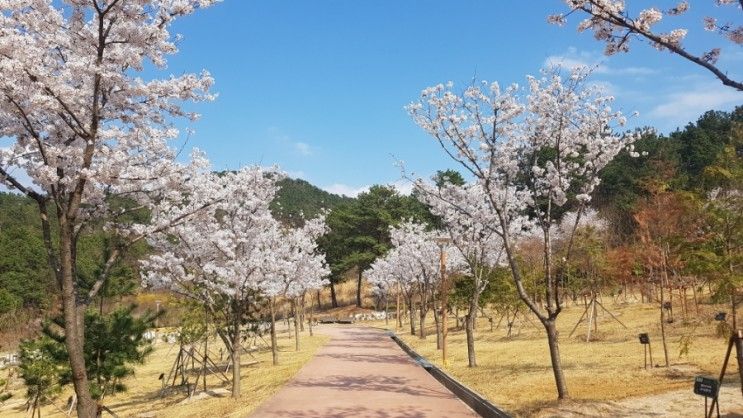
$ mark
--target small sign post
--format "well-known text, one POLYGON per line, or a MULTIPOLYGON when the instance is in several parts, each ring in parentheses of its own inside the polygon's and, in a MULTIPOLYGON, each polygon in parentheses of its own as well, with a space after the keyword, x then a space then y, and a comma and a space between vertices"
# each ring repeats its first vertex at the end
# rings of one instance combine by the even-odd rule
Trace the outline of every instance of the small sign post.
POLYGON ((718 397, 720 385, 717 379, 700 376, 696 376, 694 383, 694 393, 704 397, 705 401, 705 418, 711 418, 712 411, 711 407, 708 414, 708 404, 707 399, 709 398, 713 399, 713 406, 716 406, 717 417, 720 418, 718 397))
MULTIPOLYGON (((735 347, 739 363, 742 356, 743 358, 743 329, 738 329, 731 335, 723 363, 722 369, 719 376, 719 380, 717 381, 718 391, 724 379, 727 367, 733 347, 735 347)), ((713 410, 717 407, 717 415, 719 418, 719 401, 717 396, 715 396, 710 407, 708 412, 705 412, 705 418, 711 418, 713 410)), ((695 393, 696 391, 696 382, 695 384, 695 393)), ((705 407, 706 405, 706 397, 705 399, 705 407)))
POLYGON ((648 333, 642 333, 638 335, 640 343, 644 346, 644 368, 647 369, 648 361, 648 352, 649 354, 651 368, 653 365, 652 350, 648 333))

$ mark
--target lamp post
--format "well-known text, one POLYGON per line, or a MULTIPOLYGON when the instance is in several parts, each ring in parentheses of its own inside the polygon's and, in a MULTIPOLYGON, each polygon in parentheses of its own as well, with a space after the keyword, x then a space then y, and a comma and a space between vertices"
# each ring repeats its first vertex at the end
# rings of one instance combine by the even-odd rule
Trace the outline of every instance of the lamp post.
POLYGON ((446 253, 445 248, 451 241, 450 237, 443 236, 435 238, 440 250, 440 286, 442 306, 442 333, 441 337, 442 359, 443 365, 447 366, 447 345, 446 340, 448 332, 447 317, 448 317, 447 313, 449 290, 449 283, 446 271, 446 253))

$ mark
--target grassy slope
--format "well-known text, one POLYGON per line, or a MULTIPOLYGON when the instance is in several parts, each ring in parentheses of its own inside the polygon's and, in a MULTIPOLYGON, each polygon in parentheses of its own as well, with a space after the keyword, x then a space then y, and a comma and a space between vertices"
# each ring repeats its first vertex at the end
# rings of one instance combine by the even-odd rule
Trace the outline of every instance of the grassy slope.
MULTIPOLYGON (((683 325, 680 313, 676 313, 677 321, 668 327, 668 348, 671 368, 643 369, 643 349, 636 338, 639 332, 650 332, 655 364, 662 364, 664 360, 658 320, 659 314, 654 304, 613 304, 607 297, 603 303, 627 325, 626 330, 603 312, 599 313, 598 341, 585 342, 586 324, 582 324, 572 337, 567 337, 583 311, 583 306, 571 306, 562 313, 558 321, 561 338, 561 355, 570 394, 576 401, 600 401, 621 399, 632 396, 665 392, 674 389, 691 388, 693 377, 699 374, 718 375, 724 357, 727 341, 715 336, 715 322, 706 320, 683 325), (679 357, 680 340, 683 335, 694 335, 688 355, 679 357)), ((539 409, 553 404, 556 396, 546 340, 543 329, 527 322, 520 325, 517 320, 512 338, 506 338, 505 320, 499 329, 491 332, 487 319, 478 319, 476 350, 479 368, 468 368, 464 331, 451 331, 448 339, 449 363, 444 369, 458 379, 496 404, 518 415, 529 415, 539 409)), ((406 326, 397 332, 418 352, 441 367, 441 353, 435 349, 435 332, 432 327, 426 341, 410 335, 406 326)), ((700 305, 700 318, 711 318, 718 307, 700 305)), ((729 367, 726 381, 736 380, 735 367, 729 367)))
MULTIPOLYGON (((328 341, 329 337, 316 334, 311 338, 306 331, 300 334, 301 351, 294 352, 294 340, 290 338, 288 332, 279 334, 279 366, 272 366, 270 348, 263 348, 254 354, 259 363, 252 365, 247 365, 252 359, 245 353, 242 357, 242 397, 233 401, 229 396, 230 385, 223 385, 215 378, 208 378, 209 390, 217 389, 224 396, 183 402, 187 395, 180 391, 161 396, 161 381, 157 379, 162 372, 167 375, 179 350, 176 346, 161 342, 157 344, 155 351, 144 364, 137 367, 135 376, 129 377, 124 383, 129 387, 128 391, 106 399, 104 403, 121 417, 166 417, 170 418, 203 417, 244 417, 276 392, 299 371, 303 365, 313 357, 316 351, 328 341)), ((24 409, 0 409, 0 416, 21 418, 26 416, 24 409)), ((65 417, 53 405, 46 405, 41 414, 45 417, 65 417)), ((62 406, 68 394, 59 397, 55 404, 62 406)), ((23 398, 23 392, 18 392, 15 397, 19 399, 23 398)), ((214 353, 219 353, 216 344, 214 353)))

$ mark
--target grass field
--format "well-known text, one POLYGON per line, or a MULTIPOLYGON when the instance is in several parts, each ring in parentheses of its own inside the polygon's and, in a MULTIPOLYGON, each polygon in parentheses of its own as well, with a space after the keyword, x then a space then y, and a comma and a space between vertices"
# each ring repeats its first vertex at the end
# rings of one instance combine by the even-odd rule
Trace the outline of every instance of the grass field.
MULTIPOLYGON (((586 406, 585 413, 569 416, 595 416, 599 404, 611 401, 633 402, 639 396, 647 403, 653 396, 688 390, 690 400, 701 409, 701 401, 691 394, 693 377, 697 375, 718 375, 726 347, 726 339, 716 336, 714 314, 725 307, 701 303, 698 314, 692 305, 686 321, 680 312, 675 312, 675 321, 667 326, 670 367, 643 368, 643 349, 636 336, 643 331, 651 335, 654 364, 664 364, 657 304, 615 303, 607 296, 602 303, 626 325, 627 330, 603 311, 598 311, 598 331, 593 333, 592 342, 586 342, 587 323, 579 324, 573 337, 569 335, 585 308, 580 304, 568 306, 558 318, 561 355, 569 390, 573 400, 568 405, 586 406), (682 355, 681 350, 684 345, 689 351, 682 355)), ((456 329, 453 317, 448 340, 449 362, 443 367, 430 314, 427 340, 409 335, 407 323, 396 332, 418 352, 497 405, 518 416, 542 415, 547 411, 558 411, 551 416, 564 416, 565 403, 558 406, 544 330, 532 315, 519 315, 508 338, 505 318, 492 332, 487 318, 479 318, 476 341, 478 368, 468 368, 464 331, 456 329)), ((106 399, 104 403, 122 417, 229 417, 246 416, 290 379, 328 340, 327 336, 301 334, 301 352, 294 352, 294 340, 282 322, 279 335, 280 365, 272 367, 270 349, 264 346, 251 357, 243 354, 243 396, 237 400, 229 398, 229 386, 212 376, 208 381, 210 395, 200 394, 189 400, 184 390, 161 391, 160 373, 167 375, 178 352, 178 346, 160 342, 145 364, 137 366, 135 375, 125 381, 129 391, 106 399)), ((0 416, 24 417, 22 387, 16 384, 15 397, 0 408, 0 416)), ((61 409, 70 393, 70 389, 44 408, 41 416, 62 417, 61 409)), ((339 300, 348 303, 353 301, 354 289, 352 282, 339 286, 339 300)), ((347 306, 324 312, 341 317, 353 314, 358 308, 347 306)), ((739 382, 733 361, 724 380, 728 382, 739 382)), ((616 405, 603 405, 601 411, 617 412, 616 405)), ((365 324, 386 328, 383 320, 365 324)), ((210 342, 216 353, 220 343, 210 342)), ((390 320, 388 327, 395 328, 395 321, 390 320)), ((740 397, 739 390, 730 392, 740 397)))
MULTIPOLYGON (((727 344, 726 340, 715 335, 716 322, 711 319, 720 306, 700 305, 699 321, 690 319, 695 315, 692 307, 689 320, 685 321, 677 314, 674 322, 667 325, 669 359, 672 367, 657 367, 645 370, 643 366, 643 349, 636 336, 641 332, 649 332, 655 365, 664 364, 657 305, 633 303, 615 304, 607 297, 603 304, 626 325, 627 330, 601 310, 598 316, 598 330, 592 342, 585 342, 587 326, 585 322, 580 325, 573 336, 568 336, 584 310, 582 305, 568 307, 558 318, 561 356, 570 394, 576 403, 616 400, 634 396, 655 394, 677 389, 688 389, 691 394, 693 377, 700 374, 715 376, 719 374, 727 344), (680 355, 682 338, 690 340, 688 354, 680 355)), ((511 338, 506 337, 505 319, 500 327, 491 332, 487 319, 482 318, 478 320, 476 344, 478 367, 468 368, 464 330, 451 330, 448 339, 449 360, 447 366, 443 366, 440 352, 436 348, 435 330, 431 327, 426 340, 411 336, 406 325, 397 333, 419 353, 497 405, 517 415, 531 415, 541 409, 555 406, 556 393, 544 330, 537 321, 516 320, 511 338)), ((725 379, 729 382, 738 380, 734 361, 725 379)))
MULTIPOLYGON (((171 417, 175 418, 198 417, 244 417, 272 395, 297 373, 302 366, 313 357, 316 351, 327 342, 328 337, 317 334, 311 338, 306 331, 300 334, 301 351, 294 351, 294 341, 289 332, 279 333, 279 366, 272 365, 270 348, 258 345, 259 351, 253 353, 255 360, 247 354, 242 354, 242 395, 240 399, 230 399, 229 394, 230 386, 223 384, 214 375, 207 379, 209 396, 199 392, 189 401, 185 390, 161 391, 162 383, 158 378, 162 372, 167 376, 178 352, 178 346, 162 342, 157 343, 154 353, 146 360, 145 364, 138 366, 134 375, 125 380, 128 391, 107 398, 103 403, 121 417, 171 417)), ((6 407, 0 407, 0 416, 11 418, 28 416, 20 403, 23 396, 22 388, 18 386, 13 400, 6 402, 6 407)), ((70 392, 70 390, 56 399, 55 405, 50 404, 43 407, 42 417, 65 417, 60 411, 70 392)), ((219 342, 210 342, 218 353, 219 342)), ((227 376, 231 377, 231 370, 227 376)))

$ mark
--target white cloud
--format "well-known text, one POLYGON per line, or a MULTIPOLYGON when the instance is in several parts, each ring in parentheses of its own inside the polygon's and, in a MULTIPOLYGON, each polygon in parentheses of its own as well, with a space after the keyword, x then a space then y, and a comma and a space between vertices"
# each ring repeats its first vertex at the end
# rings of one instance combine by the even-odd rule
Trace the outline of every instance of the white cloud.
POLYGON ((695 120, 704 112, 710 110, 723 110, 743 102, 743 93, 718 83, 706 82, 691 86, 687 84, 679 85, 677 90, 668 94, 660 100, 660 104, 654 107, 649 113, 651 117, 663 120, 663 127, 669 129, 682 126, 691 121, 695 120))
POLYGON ((603 64, 601 59, 594 54, 586 51, 579 51, 574 47, 569 47, 567 51, 564 54, 548 56, 542 65, 547 68, 559 66, 564 68, 571 69, 582 67, 589 67, 596 73, 604 73, 607 71, 607 67, 603 64))
POLYGON ((285 132, 281 129, 275 126, 271 126, 266 129, 266 136, 284 148, 290 148, 300 155, 305 156, 309 156, 315 154, 315 148, 308 143, 303 141, 298 141, 293 137, 285 132))
POLYGON ((389 184, 391 186, 395 188, 400 194, 405 195, 409 195, 413 192, 414 184, 410 181, 405 179, 401 179, 389 184))
POLYGON ((610 82, 606 81, 593 81, 588 83, 595 88, 599 89, 603 94, 610 95, 615 95, 617 90, 616 86, 610 82))
POLYGON ((313 151, 309 144, 308 144, 304 142, 295 142, 294 145, 295 150, 300 154, 306 156, 312 155, 313 151))
POLYGON ((300 171, 286 171, 286 175, 291 178, 296 179, 305 179, 306 181, 306 174, 304 171, 298 170, 300 171))
MULTIPOLYGON (((358 187, 356 187, 341 183, 336 183, 322 187, 322 189, 330 193, 352 197, 356 197, 360 194, 366 192, 370 189, 371 185, 365 185, 358 187)), ((386 184, 397 190, 401 195, 410 195, 414 186, 412 182, 403 179, 386 184)))
POLYGON ((587 51, 579 51, 574 47, 569 47, 565 53, 557 55, 551 55, 545 59, 543 66, 547 68, 558 66, 569 69, 581 67, 587 67, 592 70, 594 74, 614 75, 639 76, 649 75, 658 73, 658 70, 646 67, 636 67, 638 66, 616 68, 607 65, 608 58, 600 54, 587 51))
POLYGON ((657 74, 659 72, 658 70, 646 67, 629 67, 617 68, 611 67, 613 68, 607 68, 607 74, 620 75, 632 75, 637 76, 657 74))
POLYGON ((368 191, 370 187, 369 185, 359 187, 355 187, 340 183, 335 183, 328 186, 321 187, 322 189, 330 193, 351 197, 355 197, 364 192, 368 191))

